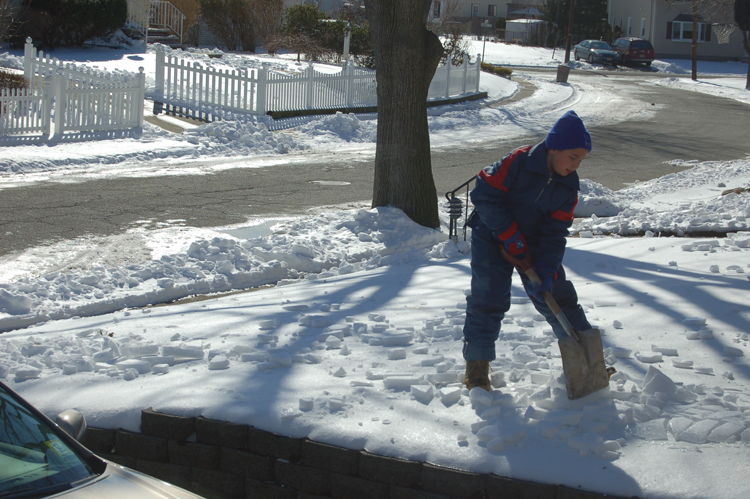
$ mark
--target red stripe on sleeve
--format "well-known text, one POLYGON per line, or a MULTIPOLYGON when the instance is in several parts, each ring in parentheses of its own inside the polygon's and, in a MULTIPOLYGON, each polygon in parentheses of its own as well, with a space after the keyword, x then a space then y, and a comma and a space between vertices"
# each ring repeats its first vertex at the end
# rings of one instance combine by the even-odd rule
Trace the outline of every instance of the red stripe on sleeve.
POLYGON ((531 148, 531 146, 526 146, 515 150, 505 158, 499 166, 495 169, 494 173, 491 174, 484 170, 479 171, 479 177, 489 185, 504 192, 508 192, 508 188, 503 185, 503 183, 507 175, 510 166, 516 158, 522 154, 527 153, 531 148))
POLYGON ((561 210, 557 210, 552 213, 551 216, 556 219, 566 222, 572 222, 574 219, 574 211, 578 201, 577 196, 576 199, 571 210, 568 212, 561 210))

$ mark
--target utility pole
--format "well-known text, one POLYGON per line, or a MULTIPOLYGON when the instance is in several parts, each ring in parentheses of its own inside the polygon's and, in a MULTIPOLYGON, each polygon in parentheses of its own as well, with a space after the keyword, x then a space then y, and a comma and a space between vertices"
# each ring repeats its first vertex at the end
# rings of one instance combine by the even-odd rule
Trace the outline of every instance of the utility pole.
POLYGON ((575 5, 575 0, 570 0, 570 8, 568 29, 568 33, 566 41, 566 51, 565 58, 564 62, 567 64, 570 60, 570 53, 572 36, 573 26, 574 11, 575 5))
POLYGON ((697 0, 693 0, 692 5, 692 80, 695 81, 697 80, 697 71, 698 31, 699 27, 698 20, 698 9, 697 0))

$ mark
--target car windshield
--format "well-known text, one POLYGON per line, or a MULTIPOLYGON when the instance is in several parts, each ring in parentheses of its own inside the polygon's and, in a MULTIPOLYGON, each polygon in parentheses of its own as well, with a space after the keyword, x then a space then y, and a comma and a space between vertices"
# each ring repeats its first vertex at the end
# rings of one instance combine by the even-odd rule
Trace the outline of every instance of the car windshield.
POLYGON ((594 41, 592 42, 591 43, 591 48, 595 49, 606 50, 612 50, 610 45, 607 43, 603 41, 594 41))
POLYGON ((631 48, 634 50, 652 49, 651 43, 645 40, 640 40, 642 41, 634 41, 633 40, 631 48))
POLYGON ((46 423, 38 418, 17 401, 0 385, 0 464, 0 498, 50 495, 71 487, 77 482, 91 478, 95 474, 87 463, 54 432, 46 423))

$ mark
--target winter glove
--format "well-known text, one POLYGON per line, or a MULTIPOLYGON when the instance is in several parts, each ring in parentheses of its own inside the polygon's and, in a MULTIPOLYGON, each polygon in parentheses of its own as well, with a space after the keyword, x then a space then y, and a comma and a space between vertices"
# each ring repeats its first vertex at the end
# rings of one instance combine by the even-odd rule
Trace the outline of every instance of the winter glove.
POLYGON ((543 292, 544 293, 551 290, 557 275, 557 270, 554 266, 542 261, 538 261, 533 267, 538 276, 541 280, 541 283, 532 283, 532 293, 537 299, 542 299, 543 292))
POLYGON ((515 257, 525 252, 527 248, 525 239, 519 230, 517 225, 514 221, 507 229, 498 236, 502 243, 504 248, 511 256, 515 257))

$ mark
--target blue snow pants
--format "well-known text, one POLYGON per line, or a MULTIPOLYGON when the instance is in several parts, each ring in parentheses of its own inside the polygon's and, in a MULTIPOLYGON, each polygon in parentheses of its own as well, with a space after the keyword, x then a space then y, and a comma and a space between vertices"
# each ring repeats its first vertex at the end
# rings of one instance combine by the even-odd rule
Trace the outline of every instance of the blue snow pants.
MULTIPOLYGON (((485 360, 495 360, 495 343, 498 339, 502 320, 511 305, 511 291, 512 275, 515 267, 503 258, 499 248, 502 243, 492 236, 488 230, 478 228, 472 231, 471 296, 467 296, 467 312, 463 331, 464 337, 463 357, 466 361, 485 360)), ((572 283, 566 279, 564 269, 560 265, 551 292, 568 320, 575 329, 583 331, 591 328, 578 301, 577 293, 572 283)), ((536 298, 530 292, 532 285, 524 273, 520 273, 523 285, 537 311, 548 321, 558 339, 566 338, 567 334, 545 302, 536 298)))

